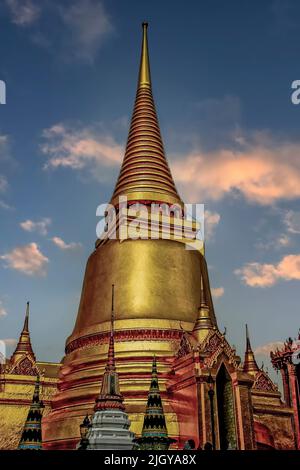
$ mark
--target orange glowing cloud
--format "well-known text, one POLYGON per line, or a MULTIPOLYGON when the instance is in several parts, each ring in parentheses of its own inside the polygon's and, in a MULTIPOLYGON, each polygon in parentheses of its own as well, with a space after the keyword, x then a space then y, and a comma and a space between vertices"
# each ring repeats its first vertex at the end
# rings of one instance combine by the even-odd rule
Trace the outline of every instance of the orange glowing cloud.
POLYGON ((240 277, 245 284, 252 287, 270 287, 280 280, 300 280, 300 254, 291 254, 283 257, 278 264, 263 264, 255 262, 248 263, 240 269, 235 270, 235 274, 240 277))
POLYGON ((6 262, 6 267, 20 272, 27 275, 32 276, 46 276, 46 266, 49 260, 40 250, 37 244, 33 242, 27 245, 21 246, 15 248, 10 252, 0 256, 0 258, 6 262))
POLYGON ((300 144, 293 144, 285 143, 276 146, 269 143, 255 143, 251 145, 244 144, 244 150, 235 151, 231 150, 220 150, 206 153, 202 151, 192 153, 185 158, 174 161, 173 170, 175 180, 180 184, 185 196, 194 202, 207 199, 218 200, 230 193, 241 193, 248 201, 266 205, 271 204, 284 199, 288 200, 300 198, 300 144))

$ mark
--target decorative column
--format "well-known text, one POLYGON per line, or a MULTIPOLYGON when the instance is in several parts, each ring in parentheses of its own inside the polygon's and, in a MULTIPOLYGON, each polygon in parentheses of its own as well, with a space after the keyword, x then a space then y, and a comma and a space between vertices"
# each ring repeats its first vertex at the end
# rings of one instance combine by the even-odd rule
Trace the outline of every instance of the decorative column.
POLYGON ((209 388, 208 393, 210 405, 210 412, 211 426, 212 442, 213 450, 216 450, 216 439, 215 428, 214 407, 214 394, 215 396, 214 385, 215 382, 210 372, 207 381, 209 388))
POLYGON ((299 390, 299 386, 296 373, 296 366, 289 362, 287 366, 288 372, 292 405, 294 410, 294 422, 295 432, 296 436, 297 448, 300 449, 300 413, 299 390))

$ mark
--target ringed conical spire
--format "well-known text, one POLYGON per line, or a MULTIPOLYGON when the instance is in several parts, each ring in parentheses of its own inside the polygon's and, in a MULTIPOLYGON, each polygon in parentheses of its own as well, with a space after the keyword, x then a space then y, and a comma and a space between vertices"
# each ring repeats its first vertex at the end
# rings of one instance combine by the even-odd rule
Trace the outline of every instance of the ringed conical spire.
POLYGON ((20 356, 29 355, 35 360, 35 357, 31 344, 29 328, 29 312, 30 306, 29 302, 27 302, 26 307, 26 311, 24 323, 23 328, 21 332, 20 337, 15 350, 12 356, 11 360, 12 362, 16 362, 20 356))
POLYGON ((245 358, 243 367, 243 371, 255 375, 259 370, 259 368, 256 362, 255 356, 252 349, 249 335, 248 326, 246 323, 246 345, 245 358))
POLYGON ((177 441, 168 437, 168 432, 159 388, 158 379, 156 357, 154 356, 153 358, 151 380, 146 409, 141 437, 134 440, 139 444, 141 450, 167 450, 170 444, 177 441))
POLYGON ((18 449, 23 450, 42 450, 42 434, 41 427, 42 415, 44 407, 43 403, 40 399, 40 380, 38 375, 37 377, 34 392, 31 405, 29 410, 22 434, 18 448, 18 449))
POLYGON ((126 196, 129 201, 139 201, 143 203, 154 202, 163 202, 171 204, 176 203, 183 205, 176 188, 166 159, 154 102, 152 94, 150 69, 148 47, 147 30, 148 24, 144 22, 142 26, 143 32, 142 47, 137 92, 126 149, 124 158, 119 176, 112 198, 111 203, 117 205, 119 196, 126 196))

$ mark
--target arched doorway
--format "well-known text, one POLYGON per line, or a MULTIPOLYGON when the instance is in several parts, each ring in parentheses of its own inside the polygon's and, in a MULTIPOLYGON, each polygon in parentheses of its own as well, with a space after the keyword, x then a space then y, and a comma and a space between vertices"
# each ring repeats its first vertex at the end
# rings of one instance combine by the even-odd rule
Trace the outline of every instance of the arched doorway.
POLYGON ((234 400, 232 382, 231 378, 224 364, 222 364, 217 375, 216 380, 217 403, 218 413, 218 422, 219 434, 220 450, 234 449, 238 448, 237 447, 236 429, 235 418, 234 400))

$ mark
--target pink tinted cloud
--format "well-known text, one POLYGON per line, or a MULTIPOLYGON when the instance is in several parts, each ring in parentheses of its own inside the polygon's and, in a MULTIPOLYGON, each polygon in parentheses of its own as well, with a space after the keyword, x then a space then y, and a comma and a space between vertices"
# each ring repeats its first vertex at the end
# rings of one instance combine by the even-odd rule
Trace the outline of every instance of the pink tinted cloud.
POLYGON ((119 164, 121 160, 123 148, 115 142, 111 136, 107 135, 99 135, 94 131, 88 128, 80 129, 75 129, 67 128, 61 124, 57 124, 43 131, 44 143, 41 147, 42 152, 49 158, 45 165, 45 169, 62 167, 66 167, 75 170, 79 170, 100 165, 105 166, 114 166, 119 164))
POLYGON ((212 288, 211 291, 213 297, 215 298, 219 298, 223 296, 225 291, 226 290, 222 287, 217 287, 219 288, 212 288))
POLYGON ((27 275, 34 276, 46 276, 46 267, 49 260, 40 250, 36 243, 30 243, 30 244, 14 248, 12 251, 1 256, 0 258, 6 262, 5 267, 15 270, 27 275))
POLYGON ((231 193, 238 192, 244 196, 248 201, 266 205, 271 204, 284 199, 288 200, 300 198, 300 144, 294 144, 284 143, 278 146, 269 142, 261 143, 245 144, 243 150, 236 151, 223 149, 212 152, 197 151, 180 160, 176 160, 173 166, 175 180, 179 182, 186 196, 194 201, 210 199, 217 200, 231 193))
POLYGON ((81 247, 82 245, 79 243, 72 242, 68 243, 67 243, 62 239, 61 238, 56 236, 51 239, 54 244, 59 248, 62 250, 75 250, 81 247))
POLYGON ((245 284, 252 287, 269 287, 281 280, 289 281, 290 280, 300 280, 300 254, 291 254, 285 256, 276 264, 263 264, 255 262, 248 263, 239 269, 235 270, 235 274, 242 279, 245 284))
POLYGON ((274 341, 276 342, 271 342, 260 346, 255 349, 254 353, 257 355, 265 356, 269 358, 271 350, 273 352, 277 349, 281 350, 280 349, 284 346, 284 343, 281 341, 274 341))

